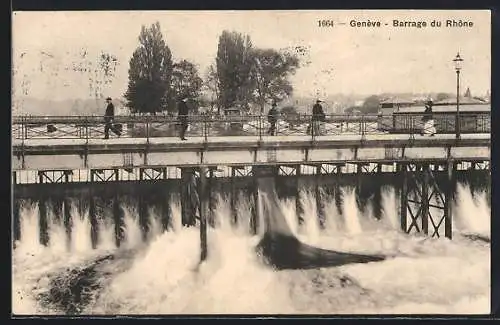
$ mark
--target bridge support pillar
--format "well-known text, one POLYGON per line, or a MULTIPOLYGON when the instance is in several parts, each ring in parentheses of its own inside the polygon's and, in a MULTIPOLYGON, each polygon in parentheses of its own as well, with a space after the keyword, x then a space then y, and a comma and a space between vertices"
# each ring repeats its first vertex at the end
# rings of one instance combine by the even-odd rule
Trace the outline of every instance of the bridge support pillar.
POLYGON ((397 165, 397 172, 399 180, 400 193, 400 222, 401 230, 406 233, 408 230, 407 222, 408 206, 408 201, 407 203, 408 195, 408 190, 407 169, 407 165, 404 163, 397 165))
POLYGON ((320 184, 322 176, 322 165, 320 164, 316 166, 315 188, 315 192, 317 211, 319 221, 319 225, 321 229, 325 229, 325 216, 324 211, 323 198, 321 189, 320 184))
POLYGON ((428 164, 420 166, 420 169, 422 170, 422 174, 421 195, 421 224, 422 230, 425 235, 428 235, 429 229, 429 195, 428 191, 429 187, 429 176, 430 168, 428 164))
POLYGON ((47 246, 49 242, 48 226, 47 213, 47 208, 45 195, 38 199, 39 221, 39 230, 40 234, 39 241, 41 245, 47 246))
POLYGON ((297 165, 295 168, 295 178, 296 194, 295 198, 296 198, 295 202, 296 208, 296 212, 298 224, 299 226, 303 224, 304 222, 303 216, 304 214, 304 210, 302 205, 301 196, 301 180, 300 182, 301 176, 301 165, 297 165))
POLYGON ((445 237, 452 239, 452 225, 453 221, 452 208, 452 203, 454 199, 454 195, 456 190, 456 172, 455 174, 456 164, 452 161, 448 161, 446 165, 446 179, 444 208, 445 228, 445 237))
POLYGON ((193 204, 196 200, 195 201, 194 195, 198 195, 195 193, 197 190, 195 173, 193 168, 181 168, 181 187, 180 191, 181 205, 181 214, 182 226, 188 227, 196 225, 195 215, 198 208, 193 204))
POLYGON ((116 247, 120 247, 122 240, 123 242, 124 234, 123 230, 124 224, 124 214, 122 209, 120 205, 120 196, 116 194, 113 198, 112 206, 112 210, 115 232, 115 243, 116 247))
POLYGON ((200 209, 200 261, 205 261, 208 255, 207 234, 207 219, 209 212, 209 196, 210 194, 207 188, 208 186, 206 177, 207 169, 206 167, 200 167, 200 181, 199 185, 200 209))
POLYGON ((440 237, 442 228, 444 228, 444 234, 451 237, 451 202, 454 190, 452 186, 449 185, 453 183, 453 172, 454 166, 447 166, 447 174, 451 172, 446 178, 444 185, 439 182, 436 174, 437 170, 432 168, 428 163, 424 164, 409 164, 402 164, 401 179, 403 183, 401 187, 401 227, 404 232, 409 233, 414 229, 418 233, 429 235, 429 230, 432 230, 431 237, 440 237), (407 228, 407 213, 409 214, 410 220, 410 224, 407 228), (443 194, 442 188, 446 189, 443 194))

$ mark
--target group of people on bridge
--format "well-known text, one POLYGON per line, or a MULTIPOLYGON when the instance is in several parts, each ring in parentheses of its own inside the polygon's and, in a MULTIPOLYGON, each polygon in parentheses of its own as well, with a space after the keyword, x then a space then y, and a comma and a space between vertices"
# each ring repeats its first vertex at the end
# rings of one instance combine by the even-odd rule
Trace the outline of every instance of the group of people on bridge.
MULTIPOLYGON (((326 116, 321 105, 322 101, 318 98, 312 108, 312 113, 311 124, 309 124, 307 133, 311 134, 312 131, 314 135, 320 135, 320 127, 322 122, 325 122, 326 116)), ((278 121, 280 114, 277 108, 277 105, 275 101, 273 101, 272 106, 268 113, 268 121, 270 126, 267 133, 272 136, 276 135, 276 125, 278 121)))
MULTIPOLYGON (((321 103, 324 102, 318 98, 312 108, 312 113, 311 122, 308 127, 307 134, 317 135, 321 135, 321 124, 327 120, 321 103)), ((118 136, 121 136, 122 130, 120 124, 113 124, 114 116, 114 106, 110 97, 106 97, 106 101, 107 105, 104 117, 105 126, 104 131, 104 139, 109 139, 109 132, 110 130, 118 136)), ((187 104, 188 97, 184 97, 177 103, 179 128, 179 137, 182 141, 187 140, 185 136, 189 124, 188 122, 189 108, 187 104)), ((436 132, 432 111, 433 102, 430 98, 425 105, 425 110, 422 119, 423 125, 422 134, 429 134, 430 136, 434 136, 436 132)), ((276 128, 280 115, 276 102, 272 101, 272 106, 268 113, 267 118, 269 124, 269 128, 267 134, 274 136, 276 135, 276 128)))

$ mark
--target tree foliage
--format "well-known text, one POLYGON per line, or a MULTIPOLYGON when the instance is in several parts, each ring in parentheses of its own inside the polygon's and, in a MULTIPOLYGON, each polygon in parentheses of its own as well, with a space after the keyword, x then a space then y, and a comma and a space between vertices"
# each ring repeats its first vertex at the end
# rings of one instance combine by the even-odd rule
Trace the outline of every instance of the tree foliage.
POLYGON ((252 44, 249 37, 236 32, 223 31, 219 38, 218 48, 216 60, 216 68, 218 79, 219 100, 220 104, 224 109, 247 102, 252 90, 249 86, 251 82, 250 76, 250 72, 252 65, 252 59, 251 54, 252 44))
POLYGON ((274 101, 279 102, 292 94, 293 88, 288 78, 290 75, 294 74, 299 65, 299 59, 295 55, 288 53, 281 53, 273 49, 260 49, 256 48, 252 52, 254 67, 251 74, 255 87, 253 93, 253 99, 260 107, 262 112, 265 104, 274 101))
POLYGON ((152 113, 164 110, 170 100, 169 96, 171 96, 170 85, 172 73, 172 56, 169 48, 164 41, 158 21, 149 28, 142 26, 139 38, 139 45, 133 54, 130 60, 128 89, 124 96, 127 100, 127 105, 133 112, 152 113))
POLYGON ((289 106, 291 105, 287 106, 284 106, 281 110, 280 112, 284 120, 290 124, 296 124, 300 123, 299 118, 299 114, 297 108, 294 106, 289 106))
POLYGON ((265 104, 274 101, 279 102, 292 94, 293 88, 288 78, 300 67, 299 53, 306 51, 299 52, 296 48, 279 51, 274 49, 262 49, 253 47, 250 37, 236 32, 223 31, 219 38, 218 50, 216 61, 216 75, 210 74, 206 81, 213 86, 213 80, 217 80, 217 87, 210 86, 217 93, 218 103, 224 108, 238 106, 244 109, 248 109, 250 104, 256 104, 263 111, 265 104))
POLYGON ((216 106, 219 114, 220 114, 220 106, 221 106, 219 101, 220 97, 219 84, 219 80, 216 67, 213 64, 208 67, 205 78, 205 82, 204 85, 206 89, 210 94, 210 105, 212 109, 216 106))
POLYGON ((186 60, 182 60, 173 65, 171 84, 173 95, 172 97, 177 101, 185 97, 192 99, 196 99, 200 96, 200 92, 202 87, 203 81, 199 76, 196 66, 192 63, 186 60))

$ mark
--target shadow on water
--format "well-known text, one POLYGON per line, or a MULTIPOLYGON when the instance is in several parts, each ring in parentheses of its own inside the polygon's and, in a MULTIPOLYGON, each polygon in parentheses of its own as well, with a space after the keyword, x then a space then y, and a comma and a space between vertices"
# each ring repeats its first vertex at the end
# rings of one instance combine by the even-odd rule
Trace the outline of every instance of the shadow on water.
POLYGON ((477 234, 462 234, 462 238, 463 237, 469 240, 473 241, 482 242, 480 243, 490 244, 491 242, 490 238, 486 237, 488 236, 477 234))
POLYGON ((324 267, 334 267, 348 264, 359 263, 365 263, 383 261, 387 257, 380 255, 367 255, 335 251, 313 247, 298 240, 291 230, 282 211, 279 207, 277 201, 277 196, 272 179, 259 179, 258 183, 259 189, 259 199, 261 202, 261 212, 263 216, 265 230, 262 238, 256 248, 257 253, 265 259, 265 261, 277 269, 308 269, 324 267))
POLYGON ((94 303, 99 297, 100 293, 110 280, 112 275, 127 270, 130 266, 136 251, 130 250, 118 253, 107 254, 85 264, 64 270, 49 276, 48 290, 45 290, 38 294, 37 298, 41 305, 58 313, 69 315, 77 315, 82 313, 86 307, 94 303))

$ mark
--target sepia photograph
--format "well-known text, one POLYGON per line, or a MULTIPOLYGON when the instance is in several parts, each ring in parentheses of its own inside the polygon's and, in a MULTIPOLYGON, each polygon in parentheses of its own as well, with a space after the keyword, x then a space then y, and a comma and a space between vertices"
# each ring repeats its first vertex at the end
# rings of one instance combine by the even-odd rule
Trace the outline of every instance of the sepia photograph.
POLYGON ((173 315, 485 315, 490 313, 491 265, 490 247, 491 195, 491 16, 490 10, 174 10, 168 11, 12 11, 12 115, 11 126, 12 156, 12 317, 38 316, 173 315))

